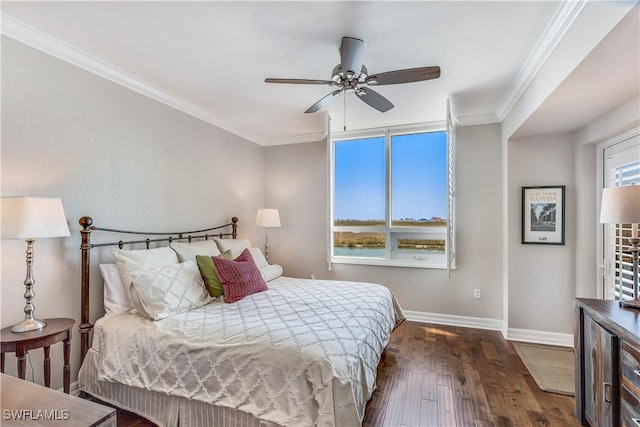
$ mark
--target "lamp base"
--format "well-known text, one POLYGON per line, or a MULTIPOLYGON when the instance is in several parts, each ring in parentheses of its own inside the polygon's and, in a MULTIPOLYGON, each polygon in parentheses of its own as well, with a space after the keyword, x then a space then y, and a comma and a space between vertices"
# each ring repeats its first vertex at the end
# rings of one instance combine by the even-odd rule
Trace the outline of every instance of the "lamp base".
POLYGON ((32 331, 41 329, 46 326, 46 322, 36 319, 30 318, 32 319, 26 319, 14 325, 11 329, 12 332, 19 333, 32 331))
POLYGON ((636 299, 631 299, 623 300, 621 299, 619 303, 621 307, 626 308, 630 308, 640 310, 640 300, 636 299))

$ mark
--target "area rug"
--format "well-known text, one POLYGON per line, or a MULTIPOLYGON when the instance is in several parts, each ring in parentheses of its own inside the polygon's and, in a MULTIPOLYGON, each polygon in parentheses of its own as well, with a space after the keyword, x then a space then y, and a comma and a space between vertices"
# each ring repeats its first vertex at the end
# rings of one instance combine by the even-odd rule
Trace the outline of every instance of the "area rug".
POLYGON ((575 376, 574 359, 574 354, 573 349, 564 347, 556 347, 533 344, 517 343, 513 343, 514 348, 538 385, 544 391, 575 396, 575 385, 574 380, 575 376))

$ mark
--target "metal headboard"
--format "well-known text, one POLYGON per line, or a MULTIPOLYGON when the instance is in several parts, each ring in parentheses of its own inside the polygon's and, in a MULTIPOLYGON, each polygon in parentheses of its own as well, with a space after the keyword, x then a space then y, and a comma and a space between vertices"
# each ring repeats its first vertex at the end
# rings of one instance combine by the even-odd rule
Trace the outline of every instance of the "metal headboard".
POLYGON ((194 239, 202 239, 230 237, 236 240, 238 217, 232 217, 230 223, 206 229, 180 232, 149 232, 122 230, 113 229, 94 226, 91 217, 85 216, 79 219, 79 223, 82 227, 81 234, 81 302, 81 323, 79 327, 81 344, 81 363, 90 347, 90 333, 93 328, 89 318, 90 304, 90 252, 92 248, 115 246, 122 248, 126 245, 144 244, 148 250, 151 243, 159 243, 185 240, 190 242, 194 239), (130 237, 136 240, 120 240, 112 242, 92 244, 90 240, 94 231, 140 236, 146 236, 141 239, 130 237), (232 231, 224 231, 227 227, 232 231))

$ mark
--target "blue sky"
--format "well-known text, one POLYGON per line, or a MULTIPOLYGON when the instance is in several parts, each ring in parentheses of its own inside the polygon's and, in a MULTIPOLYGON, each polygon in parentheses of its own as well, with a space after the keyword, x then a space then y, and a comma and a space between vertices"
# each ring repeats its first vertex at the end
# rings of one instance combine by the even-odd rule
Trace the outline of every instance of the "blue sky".
MULTIPOLYGON (((393 219, 414 218, 446 217, 446 132, 429 133, 395 136, 392 140, 392 199, 393 219)), ((338 142, 335 146, 335 219, 383 219, 385 215, 385 150, 384 137, 338 142)))

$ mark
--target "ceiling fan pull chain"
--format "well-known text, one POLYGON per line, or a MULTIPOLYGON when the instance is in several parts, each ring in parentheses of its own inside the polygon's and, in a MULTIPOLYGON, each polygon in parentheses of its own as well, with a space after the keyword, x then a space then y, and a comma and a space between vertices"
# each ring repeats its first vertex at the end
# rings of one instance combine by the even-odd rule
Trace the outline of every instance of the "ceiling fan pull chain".
POLYGON ((343 131, 346 131, 346 102, 347 94, 345 93, 343 97, 343 131))

